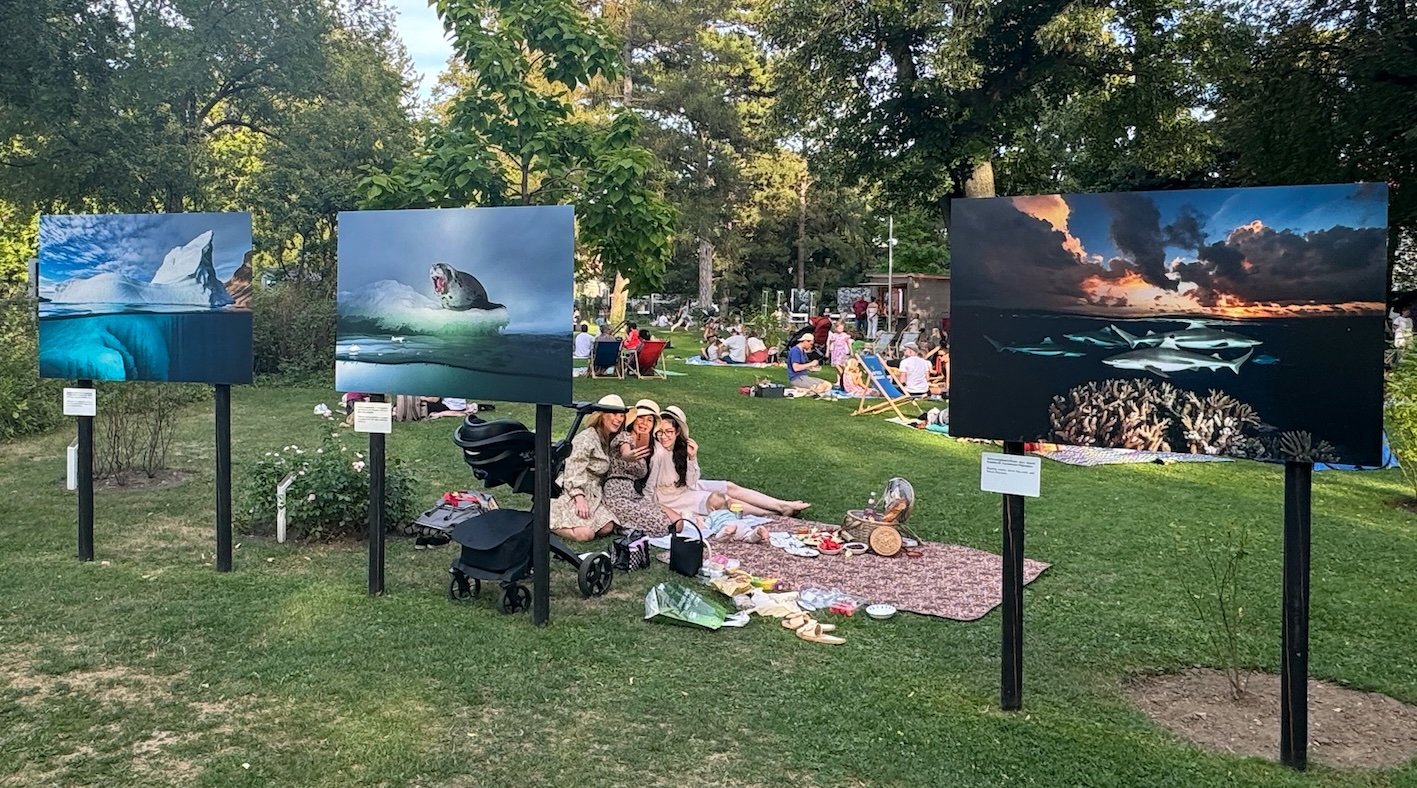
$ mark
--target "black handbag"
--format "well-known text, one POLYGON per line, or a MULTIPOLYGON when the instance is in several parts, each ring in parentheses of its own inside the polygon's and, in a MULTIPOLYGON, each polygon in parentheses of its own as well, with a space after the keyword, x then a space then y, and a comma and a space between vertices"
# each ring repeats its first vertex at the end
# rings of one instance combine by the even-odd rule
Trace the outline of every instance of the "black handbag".
POLYGON ((685 536, 682 527, 670 536, 669 565, 671 570, 680 574, 691 577, 696 576, 703 564, 707 544, 698 526, 688 519, 680 519, 671 525, 671 529, 681 524, 692 526, 699 535, 697 540, 685 536))
POLYGON ((615 539, 612 544, 612 564, 614 568, 623 571, 630 571, 647 568, 651 560, 648 539, 641 530, 636 529, 615 539))

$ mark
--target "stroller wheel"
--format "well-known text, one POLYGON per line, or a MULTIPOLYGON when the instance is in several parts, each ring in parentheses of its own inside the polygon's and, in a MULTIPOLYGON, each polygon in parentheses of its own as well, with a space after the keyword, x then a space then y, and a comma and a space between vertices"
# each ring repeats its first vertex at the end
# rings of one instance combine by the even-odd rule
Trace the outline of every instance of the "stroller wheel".
POLYGON ((448 587, 449 598, 454 601, 465 601, 477 597, 480 592, 480 581, 475 578, 470 579, 462 573, 453 572, 448 587))
POLYGON ((512 614, 529 609, 531 593, 526 587, 514 584, 504 587, 503 594, 498 604, 498 609, 505 614, 512 614))
POLYGON ((612 563, 610 557, 604 553, 595 553, 582 560, 578 572, 578 587, 583 596, 588 597, 603 595, 609 590, 614 576, 612 563))

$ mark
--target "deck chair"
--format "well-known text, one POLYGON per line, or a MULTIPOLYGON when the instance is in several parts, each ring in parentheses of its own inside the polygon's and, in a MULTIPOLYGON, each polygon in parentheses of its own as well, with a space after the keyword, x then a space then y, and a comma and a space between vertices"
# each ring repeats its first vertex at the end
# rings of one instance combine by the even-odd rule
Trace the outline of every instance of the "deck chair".
POLYGON ((647 340, 632 354, 627 354, 628 371, 632 371, 638 378, 668 378, 661 365, 662 353, 668 340, 647 340))
POLYGON ((913 342, 917 342, 920 332, 916 331, 909 331, 900 333, 899 338, 894 347, 894 352, 897 357, 903 355, 903 349, 905 344, 913 342))
POLYGON ((885 398, 885 402, 868 403, 865 395, 861 397, 858 406, 852 415, 876 415, 889 408, 902 420, 908 420, 900 406, 904 404, 914 408, 918 416, 924 413, 914 398, 902 391, 896 384, 882 358, 878 355, 867 353, 856 356, 857 360, 869 374, 871 380, 870 387, 885 398))
POLYGON ((594 341, 587 376, 594 378, 624 378, 624 370, 621 363, 621 348, 623 340, 618 338, 610 341, 594 341), (603 369, 610 372, 598 372, 603 369))
POLYGON ((870 348, 877 356, 884 356, 890 352, 895 336, 895 332, 884 331, 880 331, 870 348))

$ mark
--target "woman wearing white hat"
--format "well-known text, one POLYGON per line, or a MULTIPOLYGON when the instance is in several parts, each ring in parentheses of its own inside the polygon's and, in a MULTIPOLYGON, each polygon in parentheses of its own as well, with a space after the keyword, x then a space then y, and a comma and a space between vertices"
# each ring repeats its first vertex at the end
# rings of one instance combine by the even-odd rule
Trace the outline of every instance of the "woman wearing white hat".
POLYGON ((731 503, 741 503, 745 513, 766 516, 784 515, 791 516, 810 506, 804 501, 785 501, 729 481, 701 479, 697 453, 697 443, 690 438, 684 411, 676 406, 668 406, 661 414, 645 490, 646 496, 653 496, 658 503, 675 511, 706 515, 709 511, 706 504, 708 496, 716 492, 727 495, 731 503))
POLYGON ((650 495, 636 490, 636 483, 645 480, 648 474, 648 459, 652 450, 652 436, 657 423, 660 408, 653 400, 643 399, 636 403, 631 413, 632 419, 621 432, 612 439, 610 447, 610 461, 604 488, 605 502, 623 529, 640 529, 651 536, 658 536, 667 533, 671 523, 678 518, 677 513, 659 505, 650 495))
POLYGON ((556 482, 562 489, 561 496, 551 499, 550 514, 550 529, 563 540, 586 541, 611 533, 617 521, 613 512, 603 502, 603 488, 610 464, 610 441, 624 425, 626 407, 621 397, 612 394, 601 398, 598 404, 618 408, 621 412, 595 412, 585 418, 582 429, 571 442, 572 449, 556 482))

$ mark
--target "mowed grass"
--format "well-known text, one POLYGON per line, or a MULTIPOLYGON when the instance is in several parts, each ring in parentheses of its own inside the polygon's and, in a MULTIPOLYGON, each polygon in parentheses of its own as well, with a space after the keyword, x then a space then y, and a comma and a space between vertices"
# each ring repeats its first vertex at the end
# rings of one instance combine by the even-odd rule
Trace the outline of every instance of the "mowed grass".
MULTIPOLYGON (((0 785, 791 785, 1054 786, 1417 785, 1417 765, 1394 771, 1292 771, 1268 762, 1202 753, 1158 728, 1127 705, 1122 689, 1130 675, 1214 663, 1183 587, 1201 566, 1176 549, 1245 523, 1252 532, 1243 652, 1254 668, 1278 670, 1283 468, 1249 462, 1076 468, 1044 462, 1043 497, 1028 502, 1027 555, 1054 565, 1026 590, 1025 711, 998 712, 999 615, 966 624, 904 614, 889 622, 838 618, 844 647, 808 645, 769 621, 714 633, 642 622, 643 593, 671 575, 662 567, 617 577, 610 595, 583 601, 568 566, 553 564, 552 624, 538 630, 525 615, 498 615, 491 597, 455 604, 444 594, 452 549, 415 551, 410 539, 389 540, 386 595, 367 597, 363 544, 287 545, 239 536, 233 574, 214 572, 211 414, 193 410, 183 418, 176 463, 197 473, 189 483, 159 491, 101 491, 96 498, 96 562, 75 561, 75 497, 62 489, 67 432, 0 446, 0 785)), ((912 523, 927 538, 999 551, 999 497, 978 491, 980 447, 850 414, 852 403, 753 399, 737 392, 764 371, 690 366, 670 360, 686 376, 654 381, 576 381, 576 396, 589 399, 612 393, 684 407, 708 476, 812 501, 811 515, 833 522, 895 474, 911 479, 920 498, 912 523)), ((1417 703, 1417 517, 1389 505, 1406 493, 1397 471, 1314 474, 1311 671, 1315 676, 1417 703)), ((241 387, 234 394, 235 476, 263 452, 292 443, 312 444, 325 423, 310 412, 338 396, 323 388, 241 387)), ((417 467, 429 504, 439 491, 476 486, 449 440, 452 420, 396 425, 389 451, 417 467)), ((500 403, 496 414, 533 422, 533 407, 500 403)), ((566 429, 570 411, 557 409, 556 430, 566 429)), ((504 506, 526 500, 498 492, 504 506)))

